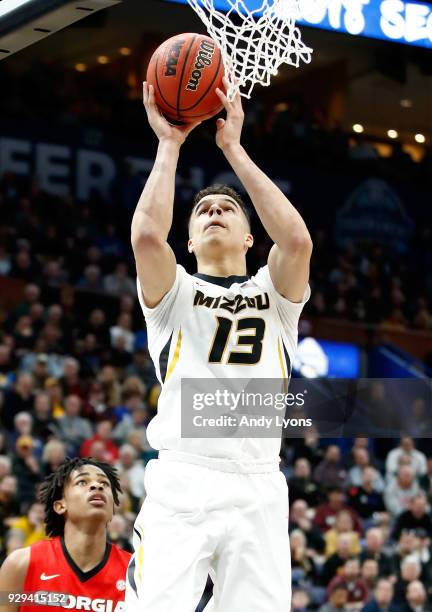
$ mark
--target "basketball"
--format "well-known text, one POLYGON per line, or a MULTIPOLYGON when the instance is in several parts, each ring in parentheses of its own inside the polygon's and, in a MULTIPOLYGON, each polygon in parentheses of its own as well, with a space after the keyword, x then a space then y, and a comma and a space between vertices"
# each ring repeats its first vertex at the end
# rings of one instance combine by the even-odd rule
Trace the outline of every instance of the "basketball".
POLYGON ((173 122, 188 123, 207 119, 217 114, 223 108, 215 91, 217 87, 222 88, 222 79, 224 75, 224 69, 220 50, 211 37, 194 33, 186 33, 177 35, 165 41, 155 52, 150 61, 147 72, 147 82, 154 86, 156 103, 163 115, 173 122))

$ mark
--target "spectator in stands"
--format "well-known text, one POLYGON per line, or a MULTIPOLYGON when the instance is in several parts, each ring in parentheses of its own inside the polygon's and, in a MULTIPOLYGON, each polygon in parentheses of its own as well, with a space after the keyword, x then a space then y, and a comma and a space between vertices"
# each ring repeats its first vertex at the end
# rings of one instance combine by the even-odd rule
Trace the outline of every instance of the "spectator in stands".
POLYGON ((393 518, 397 517, 403 512, 409 508, 413 499, 420 491, 419 485, 415 477, 415 473, 412 467, 403 464, 398 471, 396 479, 392 480, 386 488, 384 499, 387 510, 389 511, 393 518))
MULTIPOLYGON (((147 416, 147 409, 145 404, 140 400, 131 405, 131 414, 126 414, 120 422, 116 426, 113 431, 113 439, 120 444, 125 443, 130 434, 134 431, 140 434, 141 438, 141 450, 151 450, 147 438, 146 426, 147 416)), ((131 404, 131 399, 127 402, 131 404)))
POLYGON ((326 502, 318 506, 315 513, 314 522, 321 532, 325 532, 333 526, 335 522, 336 516, 340 511, 346 509, 351 513, 353 520, 354 530, 360 533, 361 531, 361 525, 358 517, 354 510, 345 505, 345 496, 342 490, 338 488, 331 488, 328 493, 326 502))
POLYGON ((109 541, 115 544, 124 550, 133 553, 133 547, 131 543, 128 535, 129 527, 128 523, 125 517, 121 514, 116 513, 108 524, 107 529, 107 534, 109 541))
POLYGON ((406 606, 402 610, 402 612, 431 612, 432 609, 430 605, 428 605, 426 591, 424 585, 418 580, 414 580, 407 585, 406 596, 406 606))
POLYGON ((0 480, 0 560, 1 562, 5 549, 5 536, 8 528, 7 521, 10 517, 16 516, 20 513, 20 508, 17 496, 17 492, 18 484, 16 476, 10 474, 3 476, 0 480))
POLYGON ((412 462, 411 464, 414 471, 415 476, 422 476, 427 473, 427 467, 426 458, 424 454, 416 449, 413 438, 409 437, 402 437, 400 441, 400 445, 389 452, 386 462, 386 472, 387 476, 397 476, 399 464, 399 459, 402 455, 411 457, 412 462))
POLYGON ((418 543, 415 533, 410 531, 406 531, 401 533, 399 540, 397 543, 396 548, 393 554, 392 561, 393 565, 395 569, 395 574, 399 577, 401 573, 402 562, 408 557, 412 558, 415 557, 416 548, 418 543))
POLYGON ((36 303, 40 303, 41 291, 40 287, 34 283, 30 283, 25 286, 24 291, 24 300, 17 305, 13 314, 16 319, 23 315, 27 315, 30 314, 31 307, 36 303))
POLYGON ((34 408, 33 435, 44 443, 51 437, 58 434, 57 424, 52 415, 51 400, 49 394, 45 392, 38 392, 35 397, 34 408))
POLYGON ((312 467, 315 468, 323 458, 323 451, 320 445, 318 431, 312 427, 309 431, 305 433, 304 438, 300 439, 294 439, 290 441, 290 444, 294 445, 294 452, 293 461, 301 457, 308 459, 312 467))
MULTIPOLYGON (((357 448, 353 450, 353 455, 354 463, 348 472, 348 483, 355 487, 361 487, 363 482, 363 472, 367 467, 371 467, 369 451, 365 448, 357 448)), ((374 470, 374 480, 372 484, 373 489, 379 493, 383 493, 385 486, 385 482, 378 470, 374 470)))
POLYGON ((310 608, 309 609, 310 603, 310 597, 308 593, 305 589, 301 588, 297 588, 293 590, 292 597, 292 604, 291 608, 292 612, 307 612, 310 608))
POLYGON ((324 488, 336 487, 341 487, 345 486, 347 474, 341 462, 341 455, 340 448, 335 445, 331 445, 326 448, 324 458, 316 467, 313 474, 314 481, 324 488))
POLYGON ((428 510, 426 496, 421 492, 416 495, 412 498, 408 509, 399 514, 395 523, 392 535, 394 539, 398 540, 402 531, 410 530, 423 529, 429 538, 432 538, 432 519, 428 510))
POLYGON ((125 376, 138 376, 145 385, 147 389, 151 389, 157 382, 157 380, 153 366, 147 349, 143 348, 134 352, 132 362, 125 370, 125 376))
POLYGON ((395 584, 394 602, 398 605, 403 605, 407 603, 406 596, 408 586, 411 582, 419 580, 421 575, 421 564, 415 555, 409 555, 401 562, 401 574, 395 584))
POLYGON ((315 507, 319 501, 319 492, 317 484, 312 479, 310 462, 305 458, 300 458, 295 461, 293 475, 289 478, 288 483, 290 502, 292 503, 298 499, 304 499, 308 505, 315 507))
POLYGON ((65 415, 58 421, 57 425, 60 437, 67 446, 67 451, 71 456, 75 456, 84 441, 91 438, 93 433, 89 420, 80 416, 81 410, 81 399, 76 395, 68 395, 65 401, 65 415))
POLYGON ((367 558, 361 563, 361 577, 366 585, 369 593, 375 589, 379 575, 379 567, 377 562, 375 559, 367 558))
POLYGON ((112 423, 108 420, 103 420, 98 423, 96 427, 96 431, 95 435, 83 443, 80 450, 80 456, 83 457, 91 456, 91 451, 94 442, 99 442, 103 444, 104 461, 111 463, 115 462, 119 456, 119 449, 113 441, 112 438, 112 423))
POLYGON ((363 519, 368 519, 375 518, 377 521, 380 517, 376 515, 383 513, 386 509, 384 504, 383 497, 380 490, 375 487, 377 480, 377 470, 371 466, 367 466, 363 468, 362 477, 362 481, 360 486, 353 486, 349 488, 348 493, 349 504, 357 513, 363 519))
POLYGON ((16 476, 18 485, 17 496, 18 501, 23 512, 34 499, 35 495, 35 486, 41 480, 41 476, 39 463, 34 453, 32 436, 21 436, 16 440, 15 455, 13 458, 13 472, 16 476))
POLYGON ((341 583, 342 584, 334 584, 331 589, 329 588, 328 598, 328 602, 324 604, 319 608, 319 612, 348 612, 349 608, 347 607, 348 597, 348 591, 346 585, 341 583))
POLYGON ((345 564, 346 560, 352 557, 351 553, 352 539, 350 534, 343 533, 338 536, 337 541, 337 551, 327 559, 322 568, 321 577, 321 581, 323 585, 327 586, 333 578, 345 564))
POLYGON ((4 398, 4 405, 1 414, 2 425, 11 432, 13 428, 13 422, 15 415, 19 412, 31 412, 34 403, 33 382, 31 375, 27 374, 19 374, 16 382, 12 388, 6 390, 4 398))
POLYGON ((121 397, 121 387, 118 378, 118 374, 115 368, 107 364, 106 366, 102 367, 98 376, 98 381, 101 385, 104 393, 104 401, 111 410, 120 403, 121 397))
POLYGON ((309 510, 308 505, 305 500, 301 500, 297 500, 291 505, 289 515, 289 532, 300 529, 305 534, 308 548, 320 553, 324 552, 325 544, 324 540, 319 530, 314 526, 312 521, 308 514, 309 510))
POLYGON ((80 334, 83 338, 88 334, 93 334, 99 347, 108 347, 110 344, 110 335, 105 313, 102 309, 98 308, 91 311, 88 321, 80 328, 80 334))
POLYGON ((111 346, 115 346, 116 340, 120 337, 124 338, 125 344, 125 349, 130 353, 133 351, 135 342, 135 335, 132 331, 132 318, 130 314, 126 313, 123 313, 119 315, 116 325, 111 327, 110 330, 111 346))
POLYGON ((388 553, 383 549, 384 541, 382 530, 377 527, 371 527, 366 531, 365 545, 360 556, 360 560, 363 561, 369 558, 374 559, 378 562, 380 576, 388 577, 394 575, 395 569, 392 559, 388 553))
POLYGON ((368 596, 368 590, 364 581, 360 576, 360 564, 358 558, 352 557, 345 561, 342 574, 334 577, 328 587, 328 593, 331 592, 335 585, 344 585, 348 592, 347 609, 359 608, 360 604, 364 604, 367 600, 368 596))
POLYGON ((427 496, 430 503, 432 503, 432 455, 427 457, 427 473, 420 477, 419 482, 420 485, 425 492, 427 496))
POLYGON ((127 483, 127 489, 133 499, 134 512, 138 512, 145 495, 144 479, 145 473, 145 469, 141 462, 138 458, 136 450, 129 444, 124 444, 120 447, 119 454, 119 462, 115 464, 120 476, 126 479, 127 483))
POLYGON ((66 448, 62 441, 55 439, 53 439, 47 442, 43 450, 42 461, 42 471, 43 477, 47 476, 58 469, 58 467, 62 464, 66 457, 66 448))
POLYGON ((89 265, 85 267, 84 272, 82 276, 77 284, 77 287, 85 291, 101 293, 104 289, 103 281, 101 277, 101 270, 99 266, 95 265, 89 265))
POLYGON ((53 377, 47 379, 45 385, 45 389, 49 396, 51 404, 53 417, 56 419, 61 418, 64 414, 64 399, 62 389, 58 379, 53 377))
POLYGON ((135 297, 137 292, 136 284, 128 274, 128 265, 124 262, 118 262, 115 267, 115 272, 104 277, 104 288, 107 293, 118 296, 119 297, 123 295, 130 295, 135 297))
POLYGON ((65 397, 69 395, 76 395, 82 398, 85 397, 85 387, 80 377, 80 365, 78 360, 72 357, 69 357, 64 360, 63 367, 63 375, 60 377, 59 382, 62 388, 63 394, 65 397))
POLYGON ((363 607, 361 612, 398 612, 399 608, 393 603, 393 599, 394 589, 391 581, 385 578, 378 579, 378 581, 374 590, 374 597, 363 607))
POLYGON ((301 582, 306 580, 313 584, 317 577, 317 571, 313 556, 307 547, 307 541, 303 531, 296 529, 290 533, 291 560, 292 568, 292 579, 294 583, 301 582))
POLYGON ((351 513, 347 510, 342 510, 335 516, 335 523, 333 527, 325 532, 324 536, 326 545, 325 552, 325 556, 328 558, 336 552, 338 538, 340 534, 348 534, 351 538, 351 547, 350 549, 351 555, 358 555, 360 552, 360 543, 358 533, 353 528, 353 521, 351 513))
MULTIPOLYGON (((9 475, 11 474, 11 470, 12 466, 11 457, 9 456, 4 455, 0 455, 0 481, 4 476, 9 475)), ((1 431, 0 434, 1 436, 1 431)))
POLYGON ((8 537, 13 537, 20 540, 21 547, 25 547, 35 543, 46 538, 44 526, 44 505, 38 502, 35 502, 30 506, 27 514, 11 521, 8 537))

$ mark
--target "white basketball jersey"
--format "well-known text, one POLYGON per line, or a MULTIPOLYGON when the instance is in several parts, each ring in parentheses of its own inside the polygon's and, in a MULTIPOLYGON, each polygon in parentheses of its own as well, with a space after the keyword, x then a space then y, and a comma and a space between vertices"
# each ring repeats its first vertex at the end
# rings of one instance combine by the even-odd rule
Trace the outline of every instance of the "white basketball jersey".
POLYGON ((298 336, 298 322, 302 309, 310 294, 309 286, 301 303, 293 303, 281 296, 275 289, 267 266, 262 267, 254 277, 236 276, 225 278, 188 274, 182 266, 177 265, 176 279, 171 289, 154 309, 145 306, 139 280, 137 279, 139 300, 146 320, 149 351, 162 387, 156 415, 148 426, 147 437, 152 447, 158 450, 171 450, 213 457, 245 461, 278 461, 280 449, 280 438, 181 438, 181 378, 253 379, 260 378, 289 379, 298 336))

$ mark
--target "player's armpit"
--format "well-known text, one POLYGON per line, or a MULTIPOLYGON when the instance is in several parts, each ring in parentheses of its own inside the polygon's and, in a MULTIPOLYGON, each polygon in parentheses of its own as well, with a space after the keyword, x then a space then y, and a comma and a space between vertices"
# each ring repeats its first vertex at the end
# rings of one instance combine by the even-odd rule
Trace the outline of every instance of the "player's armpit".
MULTIPOLYGON (((26 547, 12 552, 5 560, 0 569, 0 592, 3 598, 6 593, 18 593, 23 591, 24 584, 30 560, 30 548, 26 547)), ((20 607, 19 604, 0 605, 0 612, 18 612, 20 607)))
POLYGON ((309 276, 310 261, 312 250, 312 244, 306 240, 304 245, 300 245, 299 248, 290 252, 284 252, 275 244, 271 249, 268 258, 268 263, 271 279, 278 293, 292 302, 297 303, 301 302, 308 284, 309 276))
POLYGON ((143 294, 145 305, 150 308, 157 306, 164 296, 170 290, 174 283, 176 275, 176 262, 174 253, 168 243, 154 233, 147 231, 138 231, 132 234, 132 245, 135 257, 137 273, 139 279, 143 294))

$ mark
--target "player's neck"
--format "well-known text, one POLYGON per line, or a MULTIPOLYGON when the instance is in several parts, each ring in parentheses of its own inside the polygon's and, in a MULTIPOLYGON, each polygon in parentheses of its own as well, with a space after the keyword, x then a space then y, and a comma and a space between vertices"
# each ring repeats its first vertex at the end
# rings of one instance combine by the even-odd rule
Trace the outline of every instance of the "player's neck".
POLYGON ((201 260, 197 262, 197 269, 198 273, 217 277, 242 276, 247 274, 245 257, 239 260, 227 257, 216 260, 207 260, 203 261, 201 260))
POLYGON ((104 556, 106 549, 106 527, 102 524, 99 528, 92 524, 88 531, 68 523, 65 525, 64 538, 64 543, 69 554, 78 567, 84 572, 91 570, 101 562, 104 556))

